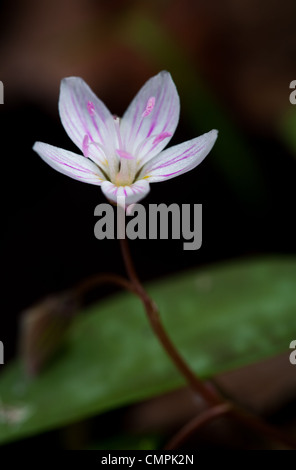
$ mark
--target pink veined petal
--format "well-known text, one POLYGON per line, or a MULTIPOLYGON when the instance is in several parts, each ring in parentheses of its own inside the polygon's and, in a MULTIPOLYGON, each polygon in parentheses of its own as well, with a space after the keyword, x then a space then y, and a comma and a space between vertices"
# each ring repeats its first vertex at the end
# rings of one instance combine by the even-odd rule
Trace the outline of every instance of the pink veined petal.
POLYGON ((86 134, 89 138, 88 156, 97 163, 100 164, 105 161, 106 156, 100 146, 105 147, 107 151, 112 150, 115 139, 113 117, 108 109, 101 100, 97 97, 86 83, 80 77, 69 77, 62 80, 60 89, 59 106, 59 111, 61 120, 66 132, 79 149, 83 151, 83 144, 86 134))
POLYGON ((119 198, 125 197, 125 205, 128 206, 139 201, 145 197, 149 193, 150 189, 149 183, 145 180, 139 180, 129 186, 117 186, 112 183, 108 181, 103 181, 101 188, 104 194, 108 200, 117 203, 119 198))
POLYGON ((139 161, 143 164, 159 153, 167 145, 177 126, 179 118, 180 106, 180 102, 177 90, 169 72, 163 71, 157 75, 148 80, 140 90, 127 109, 121 121, 121 133, 125 149, 139 159, 139 161), (156 138, 161 134, 169 138, 156 138))
POLYGON ((33 147, 33 150, 47 163, 53 168, 59 172, 79 181, 100 186, 105 179, 99 168, 93 162, 82 156, 66 150, 41 142, 36 142, 33 147))
POLYGON ((201 163, 211 150, 217 138, 218 134, 218 130, 213 130, 201 136, 170 148, 164 151, 144 165, 140 173, 139 178, 146 178, 150 182, 157 182, 166 180, 178 176, 191 170, 201 163))

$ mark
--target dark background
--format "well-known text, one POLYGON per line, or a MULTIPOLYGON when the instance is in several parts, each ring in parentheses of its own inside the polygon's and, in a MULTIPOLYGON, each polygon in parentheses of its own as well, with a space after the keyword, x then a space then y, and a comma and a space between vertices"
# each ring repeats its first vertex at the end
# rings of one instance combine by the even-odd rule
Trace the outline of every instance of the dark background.
MULTIPOLYGON (((96 219, 93 214, 96 205, 105 201, 99 187, 79 183, 52 170, 31 150, 35 141, 39 140, 70 150, 76 150, 60 123, 57 106, 60 80, 69 75, 82 76, 113 113, 121 115, 144 82, 167 66, 121 41, 117 28, 118 23, 134 13, 153 18, 190 58, 192 69, 210 91, 211 95, 242 136, 256 164, 253 174, 234 176, 240 161, 230 139, 228 143, 229 159, 236 159, 233 176, 236 185, 229 184, 229 179, 217 163, 223 131, 210 155, 194 170, 168 182, 152 184, 150 193, 143 203, 203 203, 203 244, 199 251, 183 251, 181 240, 140 240, 132 243, 132 251, 139 274, 144 281, 153 280, 189 268, 231 259, 268 253, 295 254, 295 157, 285 144, 279 131, 280 121, 291 106, 289 102, 289 83, 296 78, 295 61, 296 43, 295 30, 296 2, 242 0, 208 1, 181 0, 140 2, 131 1, 56 1, 19 0, 1 3, 0 58, 0 78, 4 84, 4 105, 0 106, 1 155, 2 168, 1 233, 2 304, 0 326, 0 338, 5 346, 5 363, 17 352, 18 317, 23 310, 50 293, 66 289, 93 273, 108 271, 125 272, 116 240, 97 241, 93 232, 96 219), (244 191, 236 191, 241 182, 244 191), (255 187, 258 176, 261 183, 255 187)), ((177 85, 181 98, 180 123, 170 145, 193 138, 218 126, 214 115, 210 128, 205 124, 195 125, 182 105, 182 81, 179 77, 177 85)), ((110 294, 112 289, 102 289, 98 296, 110 294)))

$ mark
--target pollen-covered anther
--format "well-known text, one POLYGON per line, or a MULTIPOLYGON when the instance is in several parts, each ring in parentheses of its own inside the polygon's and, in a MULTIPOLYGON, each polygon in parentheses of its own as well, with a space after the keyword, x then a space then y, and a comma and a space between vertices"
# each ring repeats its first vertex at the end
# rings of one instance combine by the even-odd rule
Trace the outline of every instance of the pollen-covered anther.
POLYGON ((155 105, 155 97, 150 97, 148 100, 146 107, 142 115, 142 117, 147 117, 152 111, 155 105))
POLYGON ((133 155, 128 152, 124 150, 118 149, 116 149, 116 151, 117 155, 121 158, 130 160, 134 159, 133 155))
POLYGON ((157 144, 162 141, 166 138, 173 136, 172 135, 172 134, 168 132, 162 132, 164 133, 160 133, 158 136, 157 135, 153 141, 153 144, 157 144))
POLYGON ((84 137, 82 145, 82 150, 85 157, 88 158, 89 152, 89 136, 86 134, 84 137))
POLYGON ((87 105, 87 109, 90 116, 93 117, 95 113, 95 110, 94 103, 90 101, 88 101, 87 105))

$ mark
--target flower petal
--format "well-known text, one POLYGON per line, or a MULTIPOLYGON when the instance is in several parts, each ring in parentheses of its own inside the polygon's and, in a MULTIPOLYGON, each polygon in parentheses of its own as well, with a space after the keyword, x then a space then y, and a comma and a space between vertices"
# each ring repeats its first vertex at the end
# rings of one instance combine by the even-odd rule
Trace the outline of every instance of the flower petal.
POLYGON ((180 106, 180 100, 174 83, 169 72, 163 71, 157 75, 148 80, 138 93, 127 109, 121 121, 121 134, 123 139, 125 150, 137 157, 142 164, 146 162, 161 151, 167 145, 177 126, 179 118, 180 106))
POLYGON ((36 142, 33 147, 33 150, 47 163, 53 168, 59 172, 64 174, 74 179, 91 184, 97 185, 101 185, 102 181, 105 180, 104 176, 98 167, 91 161, 84 157, 66 150, 41 142, 36 142))
POLYGON ((108 152, 113 150, 113 143, 115 141, 113 117, 108 109, 104 104, 93 92, 83 79, 76 77, 69 77, 62 80, 61 84, 59 102, 59 111, 61 120, 66 132, 79 149, 83 151, 83 142, 85 142, 85 136, 89 136, 88 156, 99 164, 104 164, 106 157, 104 151, 100 146, 104 147, 108 152))
POLYGON ((107 198, 109 200, 116 203, 119 202, 118 198, 125 198, 125 206, 129 206, 129 205, 139 201, 145 197, 149 193, 150 189, 149 183, 145 180, 139 180, 129 186, 117 186, 112 183, 108 181, 104 181, 101 187, 104 194, 107 198))
POLYGON ((201 136, 170 148, 164 151, 144 165, 138 178, 146 178, 150 182, 157 182, 172 178, 189 171, 196 167, 208 154, 212 148, 217 138, 218 132, 217 130, 213 130, 201 136))

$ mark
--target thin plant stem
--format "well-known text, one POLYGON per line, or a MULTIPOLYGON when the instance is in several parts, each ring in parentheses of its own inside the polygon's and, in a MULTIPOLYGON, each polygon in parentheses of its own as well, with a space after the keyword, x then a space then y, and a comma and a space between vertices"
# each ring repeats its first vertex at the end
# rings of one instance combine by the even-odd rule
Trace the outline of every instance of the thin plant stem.
MULTIPOLYGON (((215 388, 213 384, 207 385, 195 374, 180 354, 168 335, 165 330, 160 318, 157 306, 149 296, 142 284, 138 276, 132 260, 127 240, 126 238, 121 238, 120 243, 123 258, 129 278, 134 287, 134 291, 140 298, 145 308, 148 320, 159 341, 174 364, 190 386, 198 395, 202 397, 209 407, 203 414, 188 425, 187 432, 186 428, 181 439, 185 439, 186 432, 192 433, 196 429, 217 416, 226 413, 230 414, 246 425, 290 447, 296 449, 296 444, 295 439, 287 436, 279 430, 271 426, 256 416, 235 405, 231 405, 215 388)), ((176 436, 175 444, 178 439, 176 436)))
POLYGON ((185 442, 201 428, 209 422, 214 419, 229 412, 233 406, 229 403, 226 402, 221 404, 214 406, 205 410, 184 425, 173 437, 164 448, 166 450, 171 450, 180 448, 185 442))
POLYGON ((160 343, 179 371, 194 391, 198 393, 205 401, 209 405, 216 405, 221 403, 222 399, 215 389, 209 388, 200 380, 180 354, 168 335, 165 330, 161 321, 157 306, 152 300, 144 288, 137 275, 130 253, 128 244, 126 238, 120 239, 121 249, 127 272, 131 281, 136 288, 138 294, 144 305, 147 316, 151 326, 160 343))
POLYGON ((87 292, 101 284, 114 284, 127 290, 137 295, 137 291, 133 283, 124 277, 118 275, 107 273, 103 273, 105 274, 100 274, 92 276, 83 281, 76 286, 73 290, 75 291, 75 295, 80 298, 82 296, 87 292))
POLYGON ((199 430, 214 419, 218 417, 226 414, 240 422, 249 428, 253 429, 274 441, 279 442, 290 448, 295 449, 295 438, 290 436, 278 429, 266 423, 260 418, 229 402, 226 401, 219 405, 213 406, 205 410, 188 422, 175 434, 164 448, 166 450, 171 450, 180 448, 185 442, 199 430))
POLYGON ((259 417, 227 401, 216 389, 212 383, 206 384, 195 374, 180 354, 169 337, 164 328, 161 321, 157 306, 149 296, 138 277, 131 256, 128 244, 126 239, 121 239, 121 249, 127 272, 130 280, 118 275, 106 273, 92 276, 78 284, 73 290, 78 299, 90 290, 99 285, 104 284, 114 284, 127 290, 138 296, 142 302, 146 312, 148 320, 155 334, 165 350, 179 371, 193 390, 207 402, 208 408, 184 426, 171 440, 167 445, 165 449, 172 449, 180 447, 185 441, 199 429, 215 418, 224 414, 228 414, 242 423, 291 448, 296 448, 295 438, 288 436, 281 431, 265 422, 259 417))
POLYGON ((295 436, 291 436, 277 428, 269 424, 254 414, 236 405, 235 405, 230 409, 229 414, 238 420, 251 428, 256 429, 257 432, 261 433, 267 437, 273 440, 283 444, 289 448, 296 449, 296 441, 295 436))

